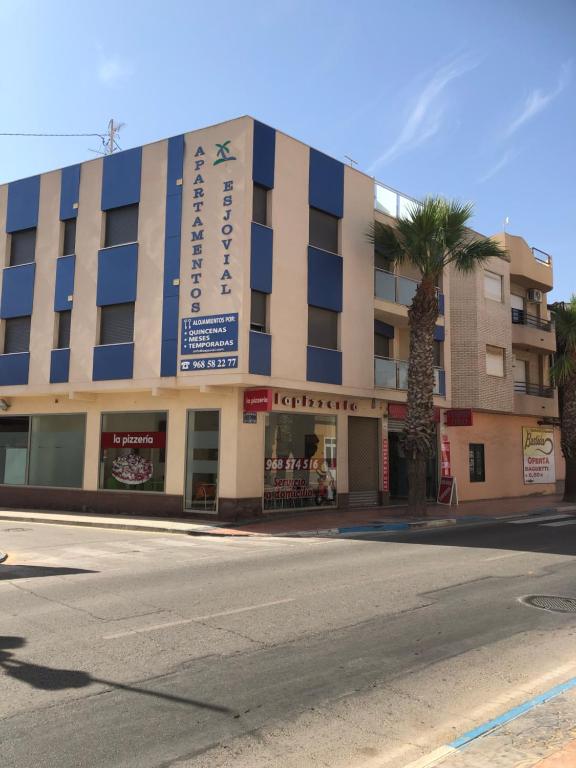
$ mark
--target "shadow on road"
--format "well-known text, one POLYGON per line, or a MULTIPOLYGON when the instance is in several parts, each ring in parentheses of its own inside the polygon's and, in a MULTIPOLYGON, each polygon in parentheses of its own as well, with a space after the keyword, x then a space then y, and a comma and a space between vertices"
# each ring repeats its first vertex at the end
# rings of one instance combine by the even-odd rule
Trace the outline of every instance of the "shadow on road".
POLYGON ((53 691, 87 687, 92 684, 103 684, 113 689, 127 691, 132 693, 150 696, 171 702, 206 709, 217 713, 236 715, 234 711, 226 707, 211 704, 193 699, 176 696, 162 692, 115 682, 95 677, 84 671, 54 668, 28 662, 18 658, 12 651, 26 646, 26 640, 18 636, 2 636, 0 640, 0 667, 6 674, 27 684, 39 690, 53 691))
POLYGON ((14 580, 24 578, 36 578, 50 576, 61 576, 91 573, 98 573, 98 571, 74 568, 56 567, 41 566, 19 565, 12 565, 4 563, 0 568, 0 580, 14 580))

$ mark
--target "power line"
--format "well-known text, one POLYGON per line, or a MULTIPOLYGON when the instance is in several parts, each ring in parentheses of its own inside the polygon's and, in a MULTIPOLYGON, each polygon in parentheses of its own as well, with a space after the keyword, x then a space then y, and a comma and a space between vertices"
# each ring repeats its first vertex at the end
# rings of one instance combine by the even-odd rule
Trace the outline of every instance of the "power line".
POLYGON ((98 137, 102 139, 105 138, 106 134, 98 133, 35 133, 13 132, 0 132, 0 136, 27 137, 98 137))
POLYGON ((102 145, 102 149, 96 150, 89 150, 100 155, 107 155, 121 149, 117 137, 124 123, 117 123, 114 119, 110 119, 107 127, 107 131, 102 133, 98 132, 66 133, 30 132, 0 132, 0 136, 13 137, 92 137, 99 138, 102 145))

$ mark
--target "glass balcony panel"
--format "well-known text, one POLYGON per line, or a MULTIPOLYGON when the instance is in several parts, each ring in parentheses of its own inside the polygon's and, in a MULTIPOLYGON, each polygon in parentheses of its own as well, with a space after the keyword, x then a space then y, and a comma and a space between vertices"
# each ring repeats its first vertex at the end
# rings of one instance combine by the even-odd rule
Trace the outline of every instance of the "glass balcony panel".
POLYGON ((398 283, 397 288, 397 302, 410 307, 418 286, 417 282, 407 278, 399 277, 397 279, 398 283))
POLYGON ((386 300, 392 302, 396 302, 396 278, 392 273, 377 269, 375 271, 375 296, 380 299, 386 300))
POLYGON ((398 389, 405 390, 408 388, 408 362, 402 361, 397 361, 398 379, 398 389))
POLYGON ((398 214, 399 218, 412 219, 412 213, 415 208, 419 208, 420 204, 413 200, 400 195, 399 198, 398 214))
POLYGON ((396 361, 383 358, 375 358, 375 386, 390 389, 396 389, 397 387, 396 361))
POLYGON ((375 188, 375 205, 376 209, 393 217, 397 217, 398 195, 391 190, 376 183, 375 188))

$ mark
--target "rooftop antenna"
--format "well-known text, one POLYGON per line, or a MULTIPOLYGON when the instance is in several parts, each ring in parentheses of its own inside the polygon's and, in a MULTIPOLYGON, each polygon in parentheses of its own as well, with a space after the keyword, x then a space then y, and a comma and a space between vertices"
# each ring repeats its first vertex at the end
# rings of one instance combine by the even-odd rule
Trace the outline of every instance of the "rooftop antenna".
POLYGON ((353 167, 359 163, 350 157, 351 156, 345 155, 346 160, 348 160, 350 166, 353 167))
POLYGON ((108 124, 106 133, 101 135, 100 136, 102 144, 102 149, 98 150, 89 150, 100 155, 109 155, 121 149, 117 138, 120 131, 125 124, 117 122, 111 117, 108 124))

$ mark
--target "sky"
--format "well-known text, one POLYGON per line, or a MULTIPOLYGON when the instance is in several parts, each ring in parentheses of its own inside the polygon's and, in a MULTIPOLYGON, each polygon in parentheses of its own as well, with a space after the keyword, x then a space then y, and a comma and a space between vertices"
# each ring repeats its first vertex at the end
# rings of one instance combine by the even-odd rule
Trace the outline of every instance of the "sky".
MULTIPOLYGON (((0 0, 0 132, 103 133, 111 117, 123 123, 119 145, 124 149, 248 114, 344 162, 346 154, 355 160, 359 169, 418 200, 431 193, 474 203, 473 227, 487 236, 505 229, 553 256, 555 284, 552 299, 567 299, 576 288, 576 0, 216 0, 118 0, 107 5, 65 0, 0 0)), ((24 138, 0 136, 0 183, 90 159, 99 147, 99 138, 24 138)))

